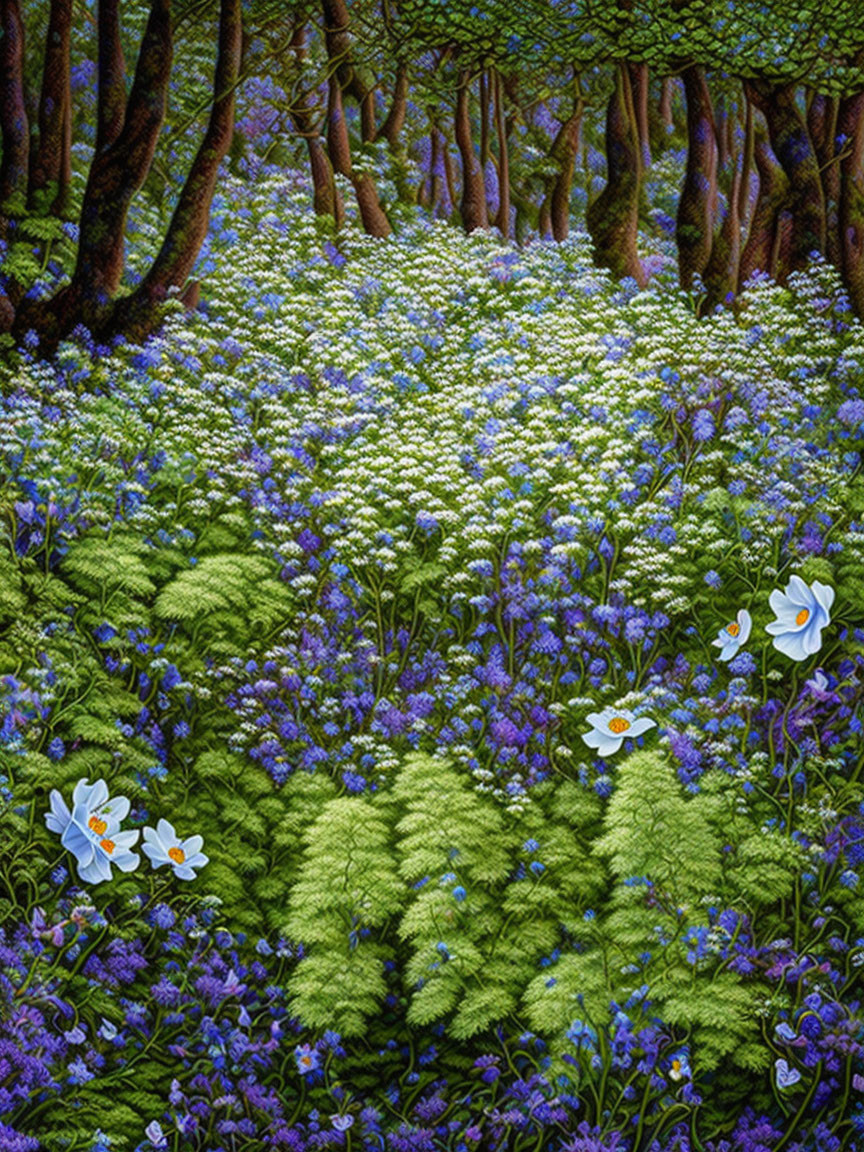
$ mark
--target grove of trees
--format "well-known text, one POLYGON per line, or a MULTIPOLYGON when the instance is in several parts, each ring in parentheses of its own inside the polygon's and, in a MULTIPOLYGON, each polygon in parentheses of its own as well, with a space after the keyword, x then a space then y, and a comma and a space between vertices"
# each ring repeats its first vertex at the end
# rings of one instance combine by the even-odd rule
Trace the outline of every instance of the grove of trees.
POLYGON ((533 233, 562 241, 574 225, 590 231, 598 263, 641 284, 647 276, 636 245, 651 166, 671 146, 687 150, 674 227, 681 285, 690 290, 696 276, 703 308, 730 300, 756 271, 783 281, 817 253, 837 266, 855 310, 864 313, 864 15, 854 0, 728 0, 611 0, 504 0, 479 6, 456 0, 323 0, 319 3, 227 0, 97 0, 0 0, 0 244, 0 332, 14 344, 26 336, 48 354, 80 324, 100 338, 151 331, 172 293, 194 301, 193 269, 205 236, 218 172, 227 155, 236 164, 253 143, 235 128, 235 109, 251 83, 266 107, 266 149, 306 155, 317 213, 342 226, 345 190, 354 195, 365 231, 383 238, 399 225, 401 201, 461 222, 466 230, 494 228, 520 241, 533 233), (165 201, 168 172, 175 187, 148 267, 131 285, 124 279, 127 213, 139 193, 165 201), (596 146, 605 158, 605 183, 577 218, 571 197, 575 175, 596 146), (375 180, 384 147, 398 194, 385 201, 375 180))

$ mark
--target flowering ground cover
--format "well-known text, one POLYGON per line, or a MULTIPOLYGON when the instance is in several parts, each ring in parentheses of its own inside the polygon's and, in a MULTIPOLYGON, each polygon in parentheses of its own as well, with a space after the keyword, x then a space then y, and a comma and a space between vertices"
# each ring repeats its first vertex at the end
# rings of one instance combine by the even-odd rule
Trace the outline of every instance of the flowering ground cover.
POLYGON ((265 166, 252 183, 225 179, 216 195, 202 306, 147 342, 100 345, 79 330, 47 361, 23 350, 2 383, 0 588, 0 1148, 69 1150, 554 1149, 564 1152, 830 1152, 864 1146, 864 792, 861 732, 864 652, 864 335, 831 268, 817 260, 782 287, 756 277, 732 308, 699 319, 661 244, 642 240, 656 275, 644 290, 594 267, 586 235, 521 247, 418 218, 384 241, 349 227, 335 240, 312 215, 304 178, 265 166))

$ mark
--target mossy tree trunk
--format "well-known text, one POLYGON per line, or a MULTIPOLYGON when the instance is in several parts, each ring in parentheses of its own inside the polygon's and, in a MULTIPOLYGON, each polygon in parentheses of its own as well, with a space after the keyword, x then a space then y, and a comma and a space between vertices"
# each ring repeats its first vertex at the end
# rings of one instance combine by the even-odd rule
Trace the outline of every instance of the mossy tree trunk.
POLYGON ((685 69, 682 74, 687 110, 687 135, 688 141, 686 171, 677 211, 676 236, 680 284, 686 290, 691 289, 694 276, 702 276, 711 254, 714 238, 715 217, 717 198, 717 167, 718 157, 712 101, 703 68, 694 65, 685 69))
POLYGON ((29 179, 29 197, 34 207, 46 193, 51 195, 50 211, 61 215, 66 204, 71 177, 72 110, 71 105, 71 64, 70 55, 73 0, 51 0, 45 50, 43 73, 38 116, 39 134, 38 144, 32 152, 29 179))
POLYGON ((812 253, 824 254, 826 250, 826 204, 819 163, 808 129, 806 119, 797 102, 795 84, 779 85, 761 81, 747 81, 746 86, 749 97, 766 119, 772 149, 786 176, 789 188, 788 210, 791 218, 788 241, 788 257, 778 263, 777 274, 781 280, 790 272, 805 267, 812 253))
POLYGON ((587 211, 586 223, 593 240, 596 260, 619 277, 632 276, 641 286, 646 280, 637 249, 639 203, 642 180, 642 168, 639 131, 633 104, 631 83, 626 63, 616 68, 615 87, 607 105, 606 136, 607 184, 587 211))
POLYGON ((489 227, 484 175, 476 153, 472 136, 470 105, 471 75, 467 69, 462 69, 459 75, 454 123, 454 133, 462 164, 462 193, 460 209, 464 230, 469 233, 477 229, 485 229, 489 227))

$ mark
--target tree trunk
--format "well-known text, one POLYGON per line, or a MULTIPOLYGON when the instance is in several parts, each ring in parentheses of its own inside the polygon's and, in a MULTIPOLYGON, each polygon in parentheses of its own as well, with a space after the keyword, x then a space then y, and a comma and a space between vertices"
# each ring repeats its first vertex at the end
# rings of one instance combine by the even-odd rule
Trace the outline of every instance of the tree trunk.
POLYGON ((599 264, 609 268, 615 275, 632 277, 642 286, 645 282, 645 274, 637 250, 639 202, 642 176, 642 170, 638 131, 632 98, 632 91, 625 65, 618 65, 615 88, 607 107, 606 133, 607 182, 603 191, 588 208, 586 223, 594 244, 595 256, 599 264))
POLYGON ((119 12, 119 0, 99 0, 98 15, 98 89, 96 153, 102 152, 117 139, 123 127, 126 109, 126 74, 120 29, 119 12))
POLYGON ((739 286, 743 286, 756 272, 761 271, 773 276, 776 271, 776 254, 781 210, 789 197, 789 183, 769 145, 764 128, 760 125, 754 127, 754 158, 759 177, 759 190, 750 225, 748 238, 742 254, 739 276, 739 286))
POLYGON ((841 256, 840 269, 854 309, 859 316, 864 317, 864 92, 842 99, 838 117, 838 131, 847 138, 840 173, 840 191, 838 211, 839 241, 841 256))
POLYGON ((327 135, 329 155, 335 172, 347 177, 353 185, 364 229, 370 236, 385 237, 391 234, 390 224, 380 204, 373 178, 367 174, 355 175, 352 162, 349 137, 344 112, 341 86, 335 73, 328 82, 328 130, 327 135))
POLYGON ((31 199, 50 189, 54 192, 51 210, 59 215, 65 206, 71 177, 71 123, 70 52, 72 13, 72 0, 51 0, 46 42, 38 119, 39 125, 39 142, 31 157, 29 192, 31 199))
MULTIPOLYGON (((560 126, 550 149, 550 158, 555 161, 558 169, 540 212, 548 221, 548 228, 553 238, 559 242, 566 240, 569 234, 571 188, 578 150, 583 109, 581 99, 577 99, 573 112, 560 126)), ((541 235, 547 234, 541 226, 541 235)))
POLYGON ((386 139, 391 151, 397 151, 406 117, 409 87, 407 65, 399 64, 397 72, 392 100, 388 114, 377 135, 386 139))
POLYGON ((703 273, 706 294, 705 307, 710 310, 719 303, 730 303, 737 289, 741 256, 740 188, 745 169, 745 161, 743 153, 738 164, 737 160, 727 203, 727 208, 721 227, 714 240, 709 258, 703 273))
POLYGON ((662 79, 660 88, 659 99, 655 102, 649 102, 648 110, 649 116, 649 137, 652 150, 658 154, 668 148, 668 141, 674 129, 673 108, 673 79, 667 76, 662 79))
POLYGON ((491 154, 490 145, 490 93, 489 76, 485 70, 480 73, 479 82, 480 128, 480 164, 484 173, 491 154))
POLYGON ((377 134, 375 120, 375 87, 361 75, 354 62, 350 31, 350 17, 345 0, 321 0, 325 24, 325 40, 328 59, 336 64, 336 74, 343 92, 355 100, 361 111, 361 137, 364 143, 374 142, 377 134))
POLYGON ((795 85, 773 85, 766 82, 746 81, 747 93, 766 119, 772 149, 785 173, 789 184, 789 209, 792 219, 788 268, 778 267, 778 277, 782 279, 787 272, 805 267, 812 253, 824 254, 826 249, 826 207, 818 160, 812 144, 805 119, 795 102, 795 85))
MULTIPOLYGON (((318 120, 308 91, 300 87, 292 101, 290 114, 296 130, 303 138, 306 144, 313 186, 313 204, 316 215, 333 218, 335 229, 341 228, 344 223, 344 206, 341 194, 336 185, 332 165, 321 140, 318 120)), ((300 22, 295 29, 291 44, 298 67, 298 81, 301 76, 306 53, 306 27, 300 22)))
POLYGON ((652 163, 649 118, 649 72, 648 65, 644 63, 629 63, 628 70, 632 91, 634 112, 638 133, 643 171, 649 169, 652 163))
POLYGON ((682 77, 686 98, 688 143, 686 173, 677 211, 676 234, 680 284, 686 290, 691 289, 694 275, 701 276, 708 262, 713 247, 717 190, 717 151, 712 103, 703 68, 693 65, 683 70, 682 77))
POLYGON ((471 130, 470 107, 470 73, 464 69, 460 74, 454 125, 456 141, 461 157, 463 174, 461 212, 464 229, 468 234, 478 228, 488 229, 488 219, 484 175, 475 152, 471 130))
POLYGON ((24 92, 25 34, 18 0, 0 0, 0 135, 2 139, 2 154, 0 158, 0 217, 8 200, 22 198, 26 194, 29 159, 29 125, 24 92))
POLYGON ((510 234, 511 201, 510 190, 509 140, 503 102, 503 87, 500 76, 495 72, 494 89, 494 107, 498 154, 499 205, 495 223, 503 238, 509 238, 510 234))
POLYGON ((839 107, 838 100, 815 92, 808 109, 807 124, 819 164, 825 197, 826 217, 826 253, 829 260, 835 267, 841 268, 842 258, 839 227, 840 165, 835 156, 835 142, 837 134, 839 107))
POLYGON ((114 326, 134 336, 145 335, 151 330, 171 290, 185 287, 209 228, 210 209, 220 168, 231 142, 234 124, 235 93, 239 78, 243 42, 242 19, 242 0, 220 0, 218 52, 213 85, 214 96, 208 126, 184 184, 159 253, 141 284, 131 295, 118 303, 114 326))
POLYGON ((84 196, 79 229, 79 241, 76 264, 70 284, 48 301, 23 301, 16 317, 13 333, 20 336, 33 327, 50 348, 80 322, 98 334, 109 319, 124 267, 125 225, 130 202, 149 171, 164 118, 173 52, 170 0, 151 0, 150 13, 142 41, 122 129, 112 144, 94 156, 84 196))

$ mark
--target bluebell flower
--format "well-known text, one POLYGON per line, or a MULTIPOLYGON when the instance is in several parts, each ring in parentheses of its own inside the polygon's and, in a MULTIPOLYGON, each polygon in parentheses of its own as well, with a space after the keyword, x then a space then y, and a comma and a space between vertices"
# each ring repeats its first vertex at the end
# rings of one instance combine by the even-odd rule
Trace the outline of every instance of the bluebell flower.
POLYGON ((774 637, 773 644, 777 650, 796 661, 801 661, 817 653, 822 644, 821 631, 830 623, 830 611, 835 595, 834 589, 816 580, 810 587, 798 576, 794 574, 787 585, 785 593, 775 589, 770 595, 770 605, 777 619, 766 626, 766 631, 774 637))
POLYGON ((747 609, 740 609, 735 621, 729 623, 719 630, 716 638, 711 644, 721 649, 718 659, 724 662, 730 661, 749 638, 752 627, 752 619, 747 609))

